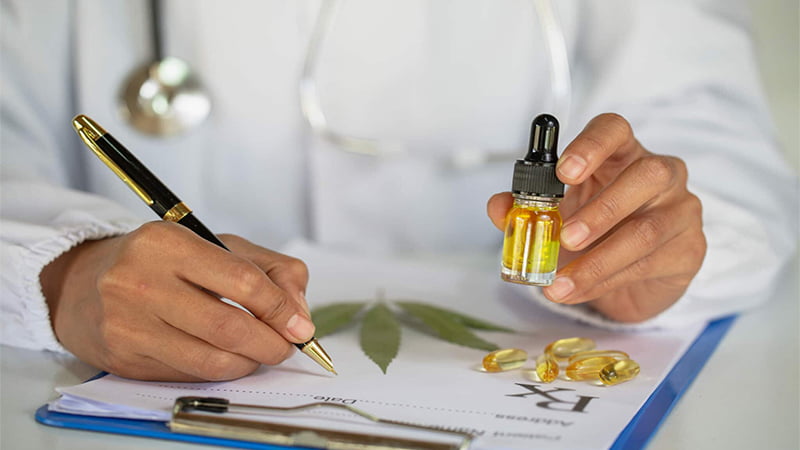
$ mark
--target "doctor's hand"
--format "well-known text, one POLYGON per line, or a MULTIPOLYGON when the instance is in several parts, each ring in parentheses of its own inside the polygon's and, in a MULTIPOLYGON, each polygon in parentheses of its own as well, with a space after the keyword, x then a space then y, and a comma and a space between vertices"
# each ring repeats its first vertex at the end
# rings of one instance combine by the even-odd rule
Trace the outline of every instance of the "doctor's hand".
MULTIPOLYGON (((581 133, 564 149, 556 168, 559 179, 569 186, 560 207, 563 219, 559 268, 553 285, 543 288, 544 295, 553 302, 571 304, 588 302, 595 309, 611 319, 623 322, 638 322, 651 318, 669 307, 679 299, 699 269, 705 256, 706 242, 702 227, 701 204, 698 198, 687 190, 687 171, 683 161, 675 157, 654 154, 645 149, 634 137, 630 124, 617 114, 603 114, 592 119, 581 133)), ((502 230, 506 214, 512 205, 511 193, 495 194, 488 202, 487 211, 494 224, 502 230)))
POLYGON ((262 248, 233 235, 219 235, 231 253, 206 241, 183 226, 167 222, 151 222, 126 235, 83 243, 61 256, 43 270, 40 277, 56 335, 62 345, 82 360, 98 368, 123 377, 148 380, 179 381, 224 380, 238 378, 254 371, 261 364, 278 364, 294 352, 293 343, 304 343, 315 334, 304 296, 308 275, 305 264, 299 260, 262 248), (219 295, 246 307, 253 315, 221 301, 219 295))

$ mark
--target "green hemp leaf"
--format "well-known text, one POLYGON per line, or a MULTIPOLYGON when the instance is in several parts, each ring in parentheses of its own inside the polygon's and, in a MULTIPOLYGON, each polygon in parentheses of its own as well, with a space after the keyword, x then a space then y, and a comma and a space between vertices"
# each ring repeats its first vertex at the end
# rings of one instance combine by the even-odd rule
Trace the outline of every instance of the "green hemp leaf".
POLYGON ((497 350, 498 346, 490 342, 484 340, 473 333, 469 329, 463 322, 455 318, 449 311, 445 311, 425 304, 414 302, 398 302, 397 304, 408 313, 421 321, 431 329, 436 336, 444 340, 460 345, 472 348, 490 351, 497 350))
POLYGON ((469 328, 481 330, 506 332, 511 334, 515 330, 500 326, 469 316, 447 309, 419 302, 407 301, 401 301, 397 300, 395 303, 408 311, 408 308, 420 310, 424 309, 428 310, 435 315, 440 315, 448 318, 448 320, 459 322, 463 325, 469 328))
POLYGON ((316 327, 315 337, 319 338, 338 331, 351 323, 355 317, 365 306, 365 302, 354 302, 350 303, 340 303, 332 304, 316 308, 312 312, 312 319, 316 327))
POLYGON ((401 336, 400 326, 391 310, 384 303, 380 302, 374 305, 364 316, 360 332, 360 342, 362 349, 367 356, 378 365, 385 374, 389 364, 397 354, 399 349, 401 336))
POLYGON ((495 331, 512 333, 514 330, 451 310, 412 300, 383 301, 383 295, 379 295, 380 299, 367 309, 368 302, 345 302, 326 305, 312 310, 312 319, 316 326, 316 337, 322 337, 342 330, 357 321, 358 317, 364 310, 360 332, 360 345, 365 354, 386 374, 389 365, 398 354, 401 340, 401 329, 399 323, 420 323, 422 331, 432 336, 455 344, 486 351, 497 350, 498 346, 477 336, 471 330, 495 331))

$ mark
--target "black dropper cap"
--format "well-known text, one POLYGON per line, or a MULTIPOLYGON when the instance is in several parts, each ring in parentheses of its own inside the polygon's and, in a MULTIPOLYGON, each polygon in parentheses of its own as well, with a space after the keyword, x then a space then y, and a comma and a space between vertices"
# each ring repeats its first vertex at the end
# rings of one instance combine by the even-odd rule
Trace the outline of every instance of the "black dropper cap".
POLYGON ((533 196, 559 198, 564 196, 564 184, 559 181, 556 175, 555 169, 558 158, 557 149, 559 126, 558 120, 554 116, 547 114, 541 114, 534 119, 531 128, 531 133, 528 151, 524 158, 517 160, 514 166, 514 172, 512 186, 513 193, 533 196))

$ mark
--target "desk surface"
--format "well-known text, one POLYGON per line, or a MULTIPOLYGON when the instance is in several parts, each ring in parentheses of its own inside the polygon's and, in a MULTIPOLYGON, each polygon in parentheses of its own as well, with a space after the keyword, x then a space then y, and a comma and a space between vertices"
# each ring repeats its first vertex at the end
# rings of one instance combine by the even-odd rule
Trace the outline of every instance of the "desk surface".
MULTIPOLYGON (((778 287, 773 300, 761 309, 745 314, 736 321, 695 381, 680 400, 652 439, 649 448, 655 450, 682 448, 705 449, 800 448, 800 390, 798 379, 800 364, 800 337, 798 329, 800 277, 796 260, 787 277, 778 287)), ((1 369, 0 374, 0 449, 90 450, 95 449, 180 449, 199 448, 193 445, 124 436, 53 428, 37 424, 33 419, 35 409, 55 396, 55 386, 76 384, 96 374, 96 370, 70 357, 0 346, 1 369)))

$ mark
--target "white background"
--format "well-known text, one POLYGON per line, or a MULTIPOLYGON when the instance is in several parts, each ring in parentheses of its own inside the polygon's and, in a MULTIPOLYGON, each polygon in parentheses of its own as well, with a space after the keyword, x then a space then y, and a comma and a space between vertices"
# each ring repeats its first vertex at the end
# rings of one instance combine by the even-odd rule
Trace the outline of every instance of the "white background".
POLYGON ((758 57, 762 67, 762 74, 773 113, 773 117, 778 128, 779 139, 796 172, 800 172, 800 86, 800 75, 797 70, 800 65, 800 29, 798 25, 800 14, 800 2, 796 0, 772 0, 766 1, 750 0, 753 16, 758 57))

